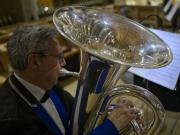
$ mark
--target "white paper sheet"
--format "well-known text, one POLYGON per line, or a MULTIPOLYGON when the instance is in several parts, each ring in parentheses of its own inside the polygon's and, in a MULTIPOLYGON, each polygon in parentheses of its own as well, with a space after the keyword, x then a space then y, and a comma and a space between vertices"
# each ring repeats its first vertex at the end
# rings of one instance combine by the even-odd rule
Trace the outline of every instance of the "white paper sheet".
POLYGON ((175 90, 177 81, 180 74, 180 34, 176 34, 168 32, 153 29, 149 29, 152 31, 162 39, 166 42, 171 49, 173 54, 173 58, 172 62, 168 65, 164 67, 156 69, 144 69, 131 67, 129 70, 132 73, 142 77, 148 80, 165 87, 171 90, 175 90))

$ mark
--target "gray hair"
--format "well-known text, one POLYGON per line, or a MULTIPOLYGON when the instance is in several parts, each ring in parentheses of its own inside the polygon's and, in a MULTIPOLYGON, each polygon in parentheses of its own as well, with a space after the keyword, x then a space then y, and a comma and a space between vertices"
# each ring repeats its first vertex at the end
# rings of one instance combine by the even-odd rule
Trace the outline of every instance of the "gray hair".
POLYGON ((13 35, 10 39, 7 44, 7 49, 11 65, 14 69, 24 70, 27 66, 27 58, 30 53, 37 52, 47 52, 50 47, 49 43, 48 45, 48 40, 57 36, 58 32, 53 28, 46 26, 21 26, 15 31, 13 35))

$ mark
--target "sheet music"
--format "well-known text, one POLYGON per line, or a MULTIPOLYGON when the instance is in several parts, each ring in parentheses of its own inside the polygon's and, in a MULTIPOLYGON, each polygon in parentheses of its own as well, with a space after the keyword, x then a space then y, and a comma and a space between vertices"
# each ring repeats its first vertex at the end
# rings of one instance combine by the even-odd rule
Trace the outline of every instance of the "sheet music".
POLYGON ((131 67, 129 70, 132 73, 142 77, 148 80, 165 87, 171 90, 175 90, 177 81, 180 74, 180 34, 176 34, 168 32, 153 29, 149 29, 153 32, 166 42, 171 49, 173 54, 173 58, 172 62, 168 65, 164 67, 156 69, 144 69, 131 67))

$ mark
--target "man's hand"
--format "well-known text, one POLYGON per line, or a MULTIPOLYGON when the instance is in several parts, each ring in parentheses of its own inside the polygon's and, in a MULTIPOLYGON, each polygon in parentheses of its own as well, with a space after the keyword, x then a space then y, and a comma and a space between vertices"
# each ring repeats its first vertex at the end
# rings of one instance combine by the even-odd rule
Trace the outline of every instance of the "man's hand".
POLYGON ((121 129, 126 127, 130 122, 130 121, 134 119, 135 120, 139 123, 141 123, 143 120, 141 113, 138 109, 136 109, 131 101, 127 100, 124 98, 122 98, 119 102, 117 106, 112 110, 108 116, 108 119, 111 120, 116 127, 116 128, 120 130, 121 129))

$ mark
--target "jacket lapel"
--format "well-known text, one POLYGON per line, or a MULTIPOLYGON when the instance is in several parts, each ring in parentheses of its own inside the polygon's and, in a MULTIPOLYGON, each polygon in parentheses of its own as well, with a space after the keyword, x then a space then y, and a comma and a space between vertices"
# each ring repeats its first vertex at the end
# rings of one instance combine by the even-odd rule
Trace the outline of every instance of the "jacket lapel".
MULTIPOLYGON (((45 122, 48 127, 53 131, 55 135, 61 135, 65 134, 65 130, 64 132, 61 127, 61 130, 60 130, 52 119, 36 98, 28 91, 24 85, 20 83, 16 77, 12 74, 9 78, 9 82, 12 88, 15 92, 17 94, 28 104, 41 120, 45 122), (62 130, 62 132, 60 131, 62 130)), ((56 108, 59 114, 59 115, 65 125, 64 116, 63 117, 63 119, 62 119, 60 114, 63 112, 58 110, 59 106, 57 109, 57 105, 62 104, 58 102, 56 103, 54 103, 56 108)), ((52 93, 51 95, 53 102, 56 100, 57 102, 58 98, 57 100, 58 97, 55 92, 50 92, 52 93), (54 98, 55 96, 55 99, 54 98)), ((63 115, 64 115, 65 114, 61 114, 63 115)))
POLYGON ((31 106, 29 107, 35 106, 39 103, 35 97, 29 92, 23 84, 20 83, 22 82, 19 82, 17 78, 12 74, 9 78, 9 80, 8 80, 11 86, 16 93, 17 94, 29 105, 31 106))

